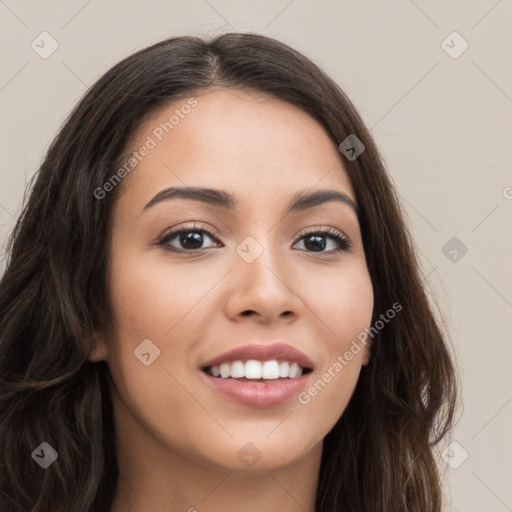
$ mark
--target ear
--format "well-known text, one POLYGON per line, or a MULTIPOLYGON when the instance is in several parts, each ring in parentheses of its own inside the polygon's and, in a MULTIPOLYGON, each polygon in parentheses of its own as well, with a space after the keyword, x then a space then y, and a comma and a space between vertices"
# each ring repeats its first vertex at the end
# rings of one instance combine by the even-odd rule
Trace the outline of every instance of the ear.
POLYGON ((107 360, 107 345, 105 337, 103 333, 99 332, 95 332, 93 336, 93 349, 89 357, 89 361, 94 362, 98 362, 103 360, 107 360))

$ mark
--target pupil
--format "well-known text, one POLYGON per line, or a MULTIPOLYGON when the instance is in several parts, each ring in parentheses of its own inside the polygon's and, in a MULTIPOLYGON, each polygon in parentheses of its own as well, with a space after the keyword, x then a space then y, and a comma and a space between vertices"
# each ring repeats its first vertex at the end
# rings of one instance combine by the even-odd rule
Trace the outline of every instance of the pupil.
POLYGON ((190 232, 186 233, 182 233, 180 236, 180 242, 185 248, 194 249, 201 248, 202 242, 202 235, 197 232, 190 232))
POLYGON ((321 251, 325 248, 326 244, 325 239, 325 237, 320 235, 312 235, 308 237, 307 237, 305 241, 305 245, 308 250, 315 250, 315 248, 321 251), (314 240, 313 244, 312 244, 308 242, 312 240, 314 240))

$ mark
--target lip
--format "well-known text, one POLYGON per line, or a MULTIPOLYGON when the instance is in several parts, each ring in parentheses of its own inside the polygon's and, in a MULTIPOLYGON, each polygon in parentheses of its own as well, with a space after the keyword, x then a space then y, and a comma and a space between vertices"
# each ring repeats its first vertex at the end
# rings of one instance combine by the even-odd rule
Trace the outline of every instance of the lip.
POLYGON ((211 366, 219 365, 222 363, 231 362, 239 360, 245 361, 251 359, 262 361, 275 360, 279 362, 283 361, 296 362, 303 368, 307 368, 312 370, 314 366, 312 361, 307 355, 295 348, 287 344, 281 342, 268 345, 253 343, 233 349, 217 356, 203 364, 200 368, 204 369, 211 366))
POLYGON ((266 344, 251 343, 231 350, 219 355, 208 361, 201 366, 201 373, 206 382, 222 395, 236 402, 258 408, 263 408, 281 405, 287 402, 304 388, 314 367, 312 360, 305 354, 299 350, 285 343, 278 342, 270 345, 266 344), (204 370, 209 367, 239 360, 246 361, 251 359, 262 361, 275 360, 279 362, 285 361, 298 363, 302 368, 312 371, 296 378, 278 380, 269 383, 254 381, 245 381, 229 378, 225 379, 208 375, 204 370))
POLYGON ((265 408, 274 406, 283 405, 300 392, 305 386, 310 375, 309 373, 296 378, 279 380, 274 383, 240 381, 236 379, 228 378, 225 379, 211 376, 201 371, 203 378, 216 390, 223 396, 240 403, 258 408, 265 408))

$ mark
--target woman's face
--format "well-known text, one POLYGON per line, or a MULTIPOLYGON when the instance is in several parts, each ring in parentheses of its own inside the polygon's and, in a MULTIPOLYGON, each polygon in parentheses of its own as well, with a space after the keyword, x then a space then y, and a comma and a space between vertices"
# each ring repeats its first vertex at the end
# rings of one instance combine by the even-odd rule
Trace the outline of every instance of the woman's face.
POLYGON ((139 127, 128 152, 137 151, 137 164, 124 179, 112 216, 108 283, 112 308, 112 334, 101 337, 91 360, 107 359, 115 385, 113 394, 116 429, 135 457, 185 457, 203 465, 236 470, 252 467, 267 469, 297 462, 316 450, 345 410, 368 354, 366 348, 353 349, 357 336, 370 325, 373 306, 373 290, 366 263, 358 219, 350 203, 356 198, 337 149, 321 126, 304 111, 274 98, 232 90, 218 89, 170 105, 139 127), (193 198, 161 191, 186 187, 209 189, 193 198), (321 190, 338 193, 343 200, 302 199, 321 190), (297 362, 311 371, 298 378, 292 364, 297 362), (206 373, 223 371, 219 378, 206 373), (236 376, 223 379, 229 370, 236 376), (266 379, 258 378, 260 367, 266 379), (226 353, 243 348, 239 354, 226 353))

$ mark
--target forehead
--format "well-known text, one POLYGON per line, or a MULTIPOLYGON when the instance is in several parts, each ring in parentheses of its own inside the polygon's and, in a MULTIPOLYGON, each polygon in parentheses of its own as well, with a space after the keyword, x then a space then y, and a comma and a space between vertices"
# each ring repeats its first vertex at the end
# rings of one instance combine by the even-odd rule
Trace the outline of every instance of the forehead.
POLYGON ((141 201, 140 196, 147 197, 168 186, 197 186, 229 190, 236 196, 278 201, 287 199, 297 190, 308 188, 335 188, 342 191, 355 202, 354 192, 336 146, 320 123, 303 110, 277 98, 259 93, 228 89, 202 91, 194 96, 195 104, 186 98, 168 104, 150 117, 138 128, 128 148, 127 155, 143 146, 150 140, 152 148, 138 163, 126 182, 125 199, 141 201), (191 109, 183 105, 194 105, 191 109))

